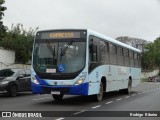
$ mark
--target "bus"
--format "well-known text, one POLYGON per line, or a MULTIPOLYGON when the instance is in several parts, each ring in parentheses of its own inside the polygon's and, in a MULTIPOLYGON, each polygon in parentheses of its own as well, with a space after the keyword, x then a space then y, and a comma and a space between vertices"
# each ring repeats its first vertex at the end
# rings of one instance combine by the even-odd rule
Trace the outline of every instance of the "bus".
POLYGON ((101 101, 103 97, 105 92, 108 92, 118 90, 128 94, 131 92, 131 88, 139 84, 140 82, 141 67, 140 54, 141 54, 140 50, 121 42, 91 30, 87 29, 61 29, 56 30, 51 30, 37 31, 33 47, 31 74, 32 88, 32 92, 35 94, 51 94, 56 101, 61 101, 64 95, 82 95, 87 96, 92 95, 95 101, 101 101))

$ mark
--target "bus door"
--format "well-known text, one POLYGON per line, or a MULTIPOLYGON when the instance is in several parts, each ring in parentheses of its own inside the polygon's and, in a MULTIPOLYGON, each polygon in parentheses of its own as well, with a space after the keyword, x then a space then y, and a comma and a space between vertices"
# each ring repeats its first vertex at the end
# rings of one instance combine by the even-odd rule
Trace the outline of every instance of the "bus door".
POLYGON ((99 86, 99 80, 100 82, 99 77, 99 75, 98 77, 99 73, 98 66, 99 56, 98 58, 99 54, 98 55, 99 51, 99 42, 98 38, 96 38, 92 36, 90 36, 89 47, 89 94, 97 94, 99 91, 99 87, 96 86, 99 86))

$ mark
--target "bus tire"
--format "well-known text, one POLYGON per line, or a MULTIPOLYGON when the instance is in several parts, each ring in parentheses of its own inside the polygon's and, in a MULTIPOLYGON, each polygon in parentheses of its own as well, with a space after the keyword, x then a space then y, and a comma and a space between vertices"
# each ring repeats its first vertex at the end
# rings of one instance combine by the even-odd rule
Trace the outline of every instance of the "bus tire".
POLYGON ((128 84, 128 88, 126 89, 124 89, 124 93, 126 94, 130 94, 131 93, 132 83, 132 82, 129 78, 128 84))
POLYGON ((52 95, 52 97, 53 97, 55 101, 62 101, 64 95, 62 94, 58 95, 52 95))
POLYGON ((100 85, 99 93, 93 96, 95 101, 98 102, 100 102, 103 98, 103 92, 104 94, 103 88, 103 84, 101 80, 100 85))

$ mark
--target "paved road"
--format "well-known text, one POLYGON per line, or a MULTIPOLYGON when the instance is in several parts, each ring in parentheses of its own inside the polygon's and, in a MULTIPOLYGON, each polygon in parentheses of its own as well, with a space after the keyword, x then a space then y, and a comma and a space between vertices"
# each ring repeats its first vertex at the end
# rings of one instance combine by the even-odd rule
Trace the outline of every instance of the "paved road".
MULTIPOLYGON (((1 95, 0 96, 0 111, 72 111, 68 114, 74 116, 76 116, 74 117, 68 117, 40 118, 43 120, 49 120, 47 119, 56 120, 87 120, 109 120, 127 120, 130 118, 124 118, 122 117, 118 118, 108 117, 106 118, 102 117, 75 117, 77 116, 87 113, 88 111, 160 111, 160 82, 145 82, 147 83, 143 83, 132 89, 132 93, 129 95, 120 94, 119 92, 115 92, 107 93, 104 97, 103 101, 99 102, 93 102, 92 98, 90 97, 78 96, 65 96, 62 103, 56 103, 50 95, 33 95, 29 92, 21 93, 16 97, 8 97, 1 95)), ((160 118, 153 118, 149 117, 151 118, 142 118, 140 119, 148 120, 156 120, 160 119, 160 118)), ((135 120, 139 119, 138 117, 134 118, 131 119, 135 120)), ((95 113, 93 112, 94 113, 89 113, 88 115, 92 114, 95 115, 95 113)), ((23 118, 27 120, 29 118, 23 118)), ((10 119, 8 118, 2 118, 5 119, 10 119)), ((11 120, 14 118, 10 118, 11 120)))

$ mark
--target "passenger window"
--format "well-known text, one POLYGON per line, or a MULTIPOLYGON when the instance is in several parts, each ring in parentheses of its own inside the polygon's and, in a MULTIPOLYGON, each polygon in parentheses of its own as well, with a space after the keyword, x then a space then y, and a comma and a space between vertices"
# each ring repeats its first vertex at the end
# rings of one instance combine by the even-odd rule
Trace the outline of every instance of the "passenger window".
POLYGON ((130 55, 129 53, 130 58, 133 58, 133 54, 134 55, 132 51, 130 51, 130 55))
POLYGON ((134 53, 134 59, 137 59, 137 53, 134 53))
POLYGON ((122 47, 118 47, 119 49, 118 50, 118 54, 119 56, 123 56, 123 48, 122 47))
POLYGON ((106 60, 108 56, 107 54, 108 52, 106 44, 104 41, 100 41, 100 48, 99 46, 100 50, 100 53, 99 51, 100 55, 100 61, 101 63, 106 62, 106 60))
POLYGON ((117 54, 117 49, 116 45, 113 45, 112 48, 112 52, 113 54, 117 54))
POLYGON ((94 42, 93 39, 91 39, 89 47, 90 59, 91 62, 97 62, 98 61, 97 56, 97 46, 94 42))
POLYGON ((117 64, 117 60, 118 62, 117 57, 117 46, 110 43, 109 44, 109 48, 110 52, 109 50, 110 54, 110 63, 115 64, 117 64))
POLYGON ((124 54, 125 57, 129 57, 129 51, 127 49, 123 50, 125 51, 124 54))

